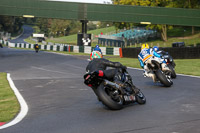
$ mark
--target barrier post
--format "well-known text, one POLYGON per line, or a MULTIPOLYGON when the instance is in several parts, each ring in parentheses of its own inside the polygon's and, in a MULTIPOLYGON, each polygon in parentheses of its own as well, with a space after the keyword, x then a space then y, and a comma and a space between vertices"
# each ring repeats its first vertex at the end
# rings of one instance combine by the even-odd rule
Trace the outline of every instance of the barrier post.
POLYGON ((119 48, 120 59, 121 58, 123 57, 122 48, 119 48))
POLYGON ((68 46, 68 52, 70 52, 70 46, 68 46))

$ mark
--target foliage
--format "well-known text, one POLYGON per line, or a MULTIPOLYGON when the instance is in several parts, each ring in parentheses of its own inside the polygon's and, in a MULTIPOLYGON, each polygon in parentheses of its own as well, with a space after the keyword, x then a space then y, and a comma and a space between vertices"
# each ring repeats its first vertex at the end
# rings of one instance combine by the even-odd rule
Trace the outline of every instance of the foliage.
POLYGON ((90 21, 87 25, 87 30, 95 30, 97 28, 96 24, 90 21))
POLYGON ((11 33, 19 32, 23 24, 23 18, 19 17, 5 16, 0 16, 0 31, 5 31, 11 33))
POLYGON ((200 1, 198 0, 175 0, 170 4, 173 4, 173 7, 184 8, 200 8, 200 1))
POLYGON ((36 24, 39 28, 41 32, 46 34, 46 36, 52 36, 56 37, 70 35, 68 34, 73 34, 78 32, 80 28, 80 22, 73 20, 54 19, 38 18, 36 20, 36 24))
POLYGON ((113 22, 102 22, 98 21, 97 23, 98 27, 96 28, 104 28, 113 26, 113 22))
POLYGON ((48 23, 48 19, 43 18, 39 18, 36 20, 36 24, 39 28, 41 32, 46 34, 47 36, 48 34, 48 30, 49 26, 48 23))

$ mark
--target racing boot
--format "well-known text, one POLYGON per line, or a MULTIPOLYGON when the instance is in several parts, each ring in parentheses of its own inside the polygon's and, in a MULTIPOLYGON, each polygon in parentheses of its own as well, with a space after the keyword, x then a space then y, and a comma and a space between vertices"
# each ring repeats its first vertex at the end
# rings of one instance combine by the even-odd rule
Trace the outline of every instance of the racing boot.
POLYGON ((153 82, 156 82, 156 75, 154 73, 150 72, 146 72, 143 74, 147 77, 151 77, 153 80, 153 82))
POLYGON ((161 63, 162 71, 171 71, 167 65, 168 64, 162 63, 162 65, 161 63))

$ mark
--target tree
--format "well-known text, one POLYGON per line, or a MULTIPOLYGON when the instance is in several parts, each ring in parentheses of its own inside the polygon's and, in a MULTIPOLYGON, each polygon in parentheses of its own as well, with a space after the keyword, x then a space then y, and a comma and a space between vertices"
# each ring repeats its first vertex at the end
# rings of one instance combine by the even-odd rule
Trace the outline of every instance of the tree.
POLYGON ((78 21, 70 20, 54 19, 49 19, 48 24, 49 22, 49 26, 50 25, 48 29, 49 29, 49 34, 57 36, 62 36, 71 34, 78 33, 78 32, 80 28, 80 22, 78 21))
POLYGON ((19 17, 5 16, 0 16, 0 29, 1 31, 5 31, 11 33, 15 33, 20 31, 23 24, 23 18, 19 17))
POLYGON ((49 33, 49 26, 50 28, 49 19, 43 18, 37 18, 36 20, 36 24, 39 28, 41 33, 44 33, 47 37, 49 33))

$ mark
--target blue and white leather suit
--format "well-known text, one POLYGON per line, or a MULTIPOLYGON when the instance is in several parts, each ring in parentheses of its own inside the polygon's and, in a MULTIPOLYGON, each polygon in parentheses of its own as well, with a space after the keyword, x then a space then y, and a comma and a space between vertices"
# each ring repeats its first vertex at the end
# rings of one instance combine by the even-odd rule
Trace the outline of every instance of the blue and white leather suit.
POLYGON ((152 48, 148 49, 147 48, 143 49, 139 54, 138 57, 139 63, 140 61, 140 65, 143 69, 144 67, 145 62, 154 56, 155 57, 161 58, 161 55, 155 52, 155 50, 154 52, 152 48))

